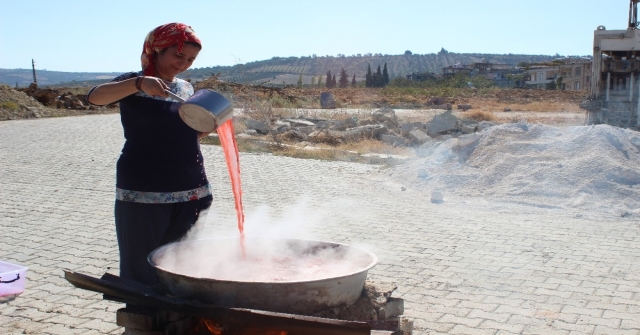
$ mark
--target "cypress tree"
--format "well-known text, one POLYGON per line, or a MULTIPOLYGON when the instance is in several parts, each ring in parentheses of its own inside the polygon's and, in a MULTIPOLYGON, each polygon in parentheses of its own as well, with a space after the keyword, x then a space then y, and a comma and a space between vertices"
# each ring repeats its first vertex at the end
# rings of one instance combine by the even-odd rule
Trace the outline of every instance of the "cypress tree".
POLYGON ((384 79, 383 79, 381 71, 381 67, 378 65, 376 73, 374 74, 373 87, 382 87, 384 79))
POLYGON ((351 83, 351 85, 354 89, 357 86, 356 77, 354 73, 353 76, 351 83))
POLYGON ((385 61, 384 65, 383 70, 382 76, 383 74, 384 81, 384 85, 387 85, 389 82, 389 77, 387 69, 387 64, 385 61))
POLYGON ((370 64, 368 64, 368 66, 366 76, 365 87, 372 87, 372 76, 370 64))
POLYGON ((331 81, 331 87, 334 88, 335 88, 337 84, 335 75, 333 75, 333 77, 331 81))
POLYGON ((348 80, 348 76, 343 67, 341 70, 339 82, 340 85, 338 86, 341 88, 345 88, 347 87, 349 82, 348 80))
POLYGON ((298 79, 297 84, 298 87, 302 87, 302 74, 300 74, 298 79))
POLYGON ((331 77, 332 79, 330 70, 328 70, 327 73, 327 77, 325 87, 327 88, 331 88, 331 81, 332 83, 331 77))

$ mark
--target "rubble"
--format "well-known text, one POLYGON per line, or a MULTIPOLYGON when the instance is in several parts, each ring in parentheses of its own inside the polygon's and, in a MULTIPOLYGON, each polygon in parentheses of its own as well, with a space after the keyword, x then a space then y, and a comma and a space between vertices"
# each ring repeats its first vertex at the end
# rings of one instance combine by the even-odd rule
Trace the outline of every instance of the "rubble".
POLYGON ((305 117, 301 116, 297 118, 283 118, 276 116, 268 121, 257 120, 246 117, 238 117, 235 122, 244 122, 245 134, 256 136, 268 134, 275 134, 291 141, 305 141, 335 145, 352 142, 356 142, 363 139, 375 139, 398 147, 419 146, 432 140, 442 141, 452 137, 457 137, 464 134, 471 134, 498 124, 494 122, 483 121, 479 122, 469 119, 460 119, 453 115, 451 111, 446 111, 433 117, 431 121, 426 123, 418 122, 400 123, 393 109, 387 108, 381 108, 372 112, 370 117, 358 120, 354 117, 332 120, 305 117))
POLYGON ((403 316, 404 310, 404 299, 391 297, 392 293, 397 289, 396 285, 391 283, 379 282, 367 280, 361 295, 359 299, 352 305, 336 307, 317 313, 313 316, 318 317, 343 320, 375 322, 380 326, 385 325, 389 328, 390 334, 405 335, 409 335, 413 333, 413 321, 403 316))

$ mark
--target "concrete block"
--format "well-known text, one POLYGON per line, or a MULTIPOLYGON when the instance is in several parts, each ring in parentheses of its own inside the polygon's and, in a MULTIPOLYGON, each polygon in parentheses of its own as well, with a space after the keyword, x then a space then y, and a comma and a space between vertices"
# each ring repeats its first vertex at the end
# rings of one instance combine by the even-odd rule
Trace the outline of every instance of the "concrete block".
POLYGON ((431 139, 430 138, 427 134, 422 131, 418 129, 413 129, 415 130, 410 131, 408 135, 408 138, 414 143, 421 144, 426 142, 431 139))
POLYGON ((437 136, 455 130, 459 121, 450 111, 447 111, 434 117, 431 122, 428 123, 426 128, 428 135, 435 138, 437 136))
POLYGON ((161 311, 135 307, 117 309, 116 316, 116 325, 123 327, 138 330, 150 331, 159 330, 162 324, 165 320, 166 313, 161 311))
POLYGON ((394 146, 404 146, 407 144, 407 140, 405 138, 396 136, 394 135, 387 134, 383 134, 382 136, 381 134, 381 140, 382 142, 390 144, 394 146))

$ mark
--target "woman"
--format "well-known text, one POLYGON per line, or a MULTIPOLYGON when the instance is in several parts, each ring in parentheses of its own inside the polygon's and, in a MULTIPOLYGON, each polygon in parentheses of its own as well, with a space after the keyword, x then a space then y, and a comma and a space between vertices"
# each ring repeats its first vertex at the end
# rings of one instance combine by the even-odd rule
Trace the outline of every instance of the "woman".
POLYGON ((164 90, 168 90, 185 99, 195 93, 190 83, 175 76, 188 69, 196 58, 201 48, 201 42, 190 27, 181 23, 171 23, 157 27, 148 34, 145 40, 141 59, 142 71, 120 75, 111 82, 94 87, 88 94, 89 102, 96 105, 104 105, 119 101, 121 120, 126 141, 117 164, 116 184, 115 220, 120 256, 120 277, 152 285, 156 282, 155 270, 147 263, 147 255, 158 246, 180 239, 200 218, 204 218, 212 200, 211 190, 205 172, 198 138, 203 135, 189 127, 180 119, 178 112, 179 103, 171 99, 164 90))

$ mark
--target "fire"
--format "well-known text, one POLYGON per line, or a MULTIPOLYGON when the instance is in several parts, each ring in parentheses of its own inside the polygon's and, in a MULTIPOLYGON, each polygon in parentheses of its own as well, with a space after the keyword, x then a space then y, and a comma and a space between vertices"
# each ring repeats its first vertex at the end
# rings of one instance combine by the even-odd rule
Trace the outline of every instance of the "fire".
POLYGON ((196 331, 192 334, 205 335, 227 335, 231 334, 242 335, 288 335, 288 331, 278 330, 270 330, 266 327, 246 325, 234 325, 228 328, 212 320, 200 318, 193 330, 196 331))
POLYGON ((201 318, 200 323, 196 329, 198 331, 200 331, 201 325, 204 325, 211 335, 219 335, 223 334, 223 328, 215 322, 210 320, 202 319, 201 318))
POLYGON ((222 328, 218 327, 218 325, 212 321, 206 320, 204 322, 208 330, 214 335, 220 335, 222 332, 222 328))

